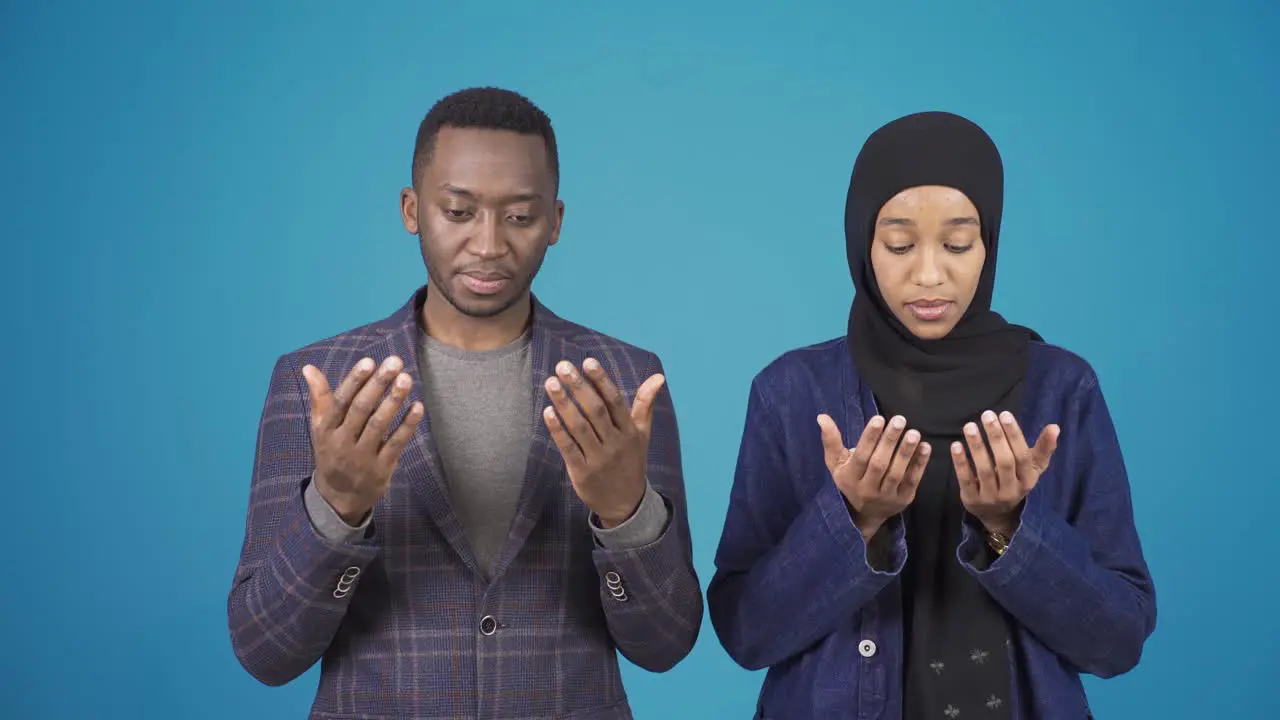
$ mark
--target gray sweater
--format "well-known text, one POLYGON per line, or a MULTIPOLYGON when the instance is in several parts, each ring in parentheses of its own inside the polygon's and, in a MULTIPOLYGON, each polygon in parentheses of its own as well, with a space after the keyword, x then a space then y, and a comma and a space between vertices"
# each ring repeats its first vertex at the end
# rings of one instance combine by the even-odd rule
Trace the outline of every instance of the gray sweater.
MULTIPOLYGON (((533 399, 530 333, 499 349, 475 352, 446 345, 424 334, 419 354, 420 393, 431 418, 431 428, 450 491, 453 508, 464 528, 480 568, 488 577, 507 536, 515 513, 532 437, 533 399)), ((669 513, 662 498, 649 486, 635 514, 623 524, 606 531, 591 517, 591 529, 601 544, 616 549, 640 547, 659 539, 666 525, 669 513)), ((322 498, 313 483, 306 486, 305 501, 312 523, 321 535, 333 542, 349 542, 363 535, 372 519, 372 514, 359 526, 348 526, 322 498)))

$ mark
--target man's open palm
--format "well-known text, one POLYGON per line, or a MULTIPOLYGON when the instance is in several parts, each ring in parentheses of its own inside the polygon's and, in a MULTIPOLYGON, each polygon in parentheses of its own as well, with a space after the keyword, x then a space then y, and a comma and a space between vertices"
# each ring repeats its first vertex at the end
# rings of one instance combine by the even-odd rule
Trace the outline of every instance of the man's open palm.
POLYGON ((388 357, 375 374, 373 360, 365 357, 350 371, 335 390, 331 391, 324 374, 309 364, 303 368, 311 399, 311 427, 316 469, 314 481, 322 497, 350 524, 357 525, 385 493, 400 457, 424 414, 422 402, 415 402, 393 433, 390 428, 412 387, 411 377, 401 371, 403 365, 399 357, 388 357))

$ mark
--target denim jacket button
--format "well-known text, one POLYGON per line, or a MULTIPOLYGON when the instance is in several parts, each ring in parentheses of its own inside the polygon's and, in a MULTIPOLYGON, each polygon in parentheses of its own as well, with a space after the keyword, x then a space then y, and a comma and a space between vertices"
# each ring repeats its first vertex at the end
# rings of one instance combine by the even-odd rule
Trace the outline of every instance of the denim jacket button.
POLYGON ((871 658, 877 653, 877 646, 872 640, 864 639, 858 644, 858 650, 861 656, 865 658, 871 658))

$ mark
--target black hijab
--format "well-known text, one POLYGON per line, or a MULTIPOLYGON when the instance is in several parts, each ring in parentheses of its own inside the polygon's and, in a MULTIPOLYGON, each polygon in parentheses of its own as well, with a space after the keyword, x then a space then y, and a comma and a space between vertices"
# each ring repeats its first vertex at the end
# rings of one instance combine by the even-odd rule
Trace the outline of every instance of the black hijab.
POLYGON ((1010 324, 990 308, 994 284, 1003 198, 1003 165, 997 148, 985 132, 973 122, 946 112, 926 112, 905 116, 878 129, 868 138, 856 160, 847 196, 845 228, 848 259, 856 292, 849 319, 849 338, 855 364, 876 394, 923 433, 952 434, 987 408, 999 412, 1007 407, 1024 375, 1028 343, 1041 338, 1033 330, 1010 324), (903 189, 925 185, 947 186, 963 191, 978 209, 986 257, 974 299, 953 331, 943 339, 926 340, 915 337, 884 304, 869 259, 875 221, 882 206, 903 189))
POLYGON ((956 559, 966 517, 948 450, 950 442, 961 439, 963 426, 986 410, 1018 412, 1030 341, 1041 339, 1033 330, 1010 324, 991 309, 1002 207, 1003 169, 998 149, 984 131, 972 122, 949 113, 929 112, 905 116, 872 133, 855 162, 846 205, 846 237, 849 262, 856 292, 849 319, 849 342, 854 364, 874 393, 883 416, 902 415, 935 449, 913 502, 904 513, 909 558, 901 576, 904 626, 904 719, 911 720, 946 717, 1012 718, 1011 625, 1003 610, 956 559), (886 201, 907 188, 928 185, 947 186, 964 192, 978 210, 986 256, 974 299, 952 332, 942 339, 926 340, 914 336, 887 307, 879 291, 870 260, 870 248, 879 211, 886 201))

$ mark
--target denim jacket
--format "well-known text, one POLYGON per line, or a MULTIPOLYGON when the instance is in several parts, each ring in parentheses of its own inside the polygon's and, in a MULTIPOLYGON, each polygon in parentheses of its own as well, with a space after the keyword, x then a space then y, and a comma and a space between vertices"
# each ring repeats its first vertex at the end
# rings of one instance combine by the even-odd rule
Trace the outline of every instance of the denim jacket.
MULTIPOLYGON (((758 699, 757 720, 868 719, 898 720, 902 713, 903 627, 900 575, 908 554, 901 515, 886 524, 886 556, 873 563, 826 466, 816 416, 827 412, 842 429, 846 445, 853 445, 876 410, 873 394, 852 363, 846 337, 784 353, 753 379, 733 488, 707 597, 711 621, 721 643, 739 666, 768 670, 758 699)), ((1013 617, 1010 657, 1015 666, 1011 700, 1016 718, 1031 720, 1091 718, 1080 675, 1110 678, 1135 668, 1157 619, 1154 588, 1135 527, 1126 470, 1114 427, 1094 372, 1085 360, 1057 346, 1033 343, 1018 422, 1031 443, 1050 422, 1061 427, 1058 447, 1049 467, 1025 501, 1018 527, 1004 555, 986 562, 984 538, 970 526, 956 550, 957 559, 1013 617)))

